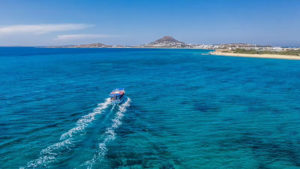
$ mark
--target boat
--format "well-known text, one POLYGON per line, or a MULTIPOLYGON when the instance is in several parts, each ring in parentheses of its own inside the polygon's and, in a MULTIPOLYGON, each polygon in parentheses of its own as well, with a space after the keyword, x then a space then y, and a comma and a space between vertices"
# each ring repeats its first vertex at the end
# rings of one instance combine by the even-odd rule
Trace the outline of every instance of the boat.
POLYGON ((117 104, 119 104, 123 102, 125 97, 124 94, 125 96, 125 92, 124 88, 118 88, 114 90, 110 93, 110 98, 112 102, 112 103, 117 104))

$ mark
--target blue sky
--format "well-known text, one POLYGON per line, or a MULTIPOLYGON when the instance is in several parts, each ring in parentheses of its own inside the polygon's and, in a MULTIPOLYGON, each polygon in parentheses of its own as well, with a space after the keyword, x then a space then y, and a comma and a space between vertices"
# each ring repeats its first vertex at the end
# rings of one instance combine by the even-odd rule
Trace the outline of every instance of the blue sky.
POLYGON ((33 0, 1 0, 0 9, 0 46, 19 45, 23 46, 40 45, 53 45, 76 44, 98 42, 109 44, 134 45, 147 43, 157 39, 165 35, 169 35, 187 43, 208 44, 245 42, 243 43, 249 43, 279 45, 283 46, 292 45, 300 46, 300 0, 126 0, 53 0, 49 1, 33 0))

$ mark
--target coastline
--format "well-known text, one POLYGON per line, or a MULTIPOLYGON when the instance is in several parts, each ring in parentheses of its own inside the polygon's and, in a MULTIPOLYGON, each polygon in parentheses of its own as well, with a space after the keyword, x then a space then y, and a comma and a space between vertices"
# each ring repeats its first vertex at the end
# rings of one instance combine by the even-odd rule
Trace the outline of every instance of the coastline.
POLYGON ((159 48, 157 47, 58 47, 54 46, 56 47, 50 47, 47 46, 43 47, 33 47, 36 48, 51 48, 60 49, 58 48, 65 49, 173 49, 186 50, 184 49, 191 50, 204 50, 213 51, 213 49, 209 49, 197 48, 180 48, 164 47, 159 48))
POLYGON ((300 60, 300 56, 292 55, 281 55, 265 54, 247 54, 237 53, 233 53, 218 51, 214 51, 209 53, 212 55, 223 56, 240 57, 256 58, 273 59, 278 59, 295 60, 300 60))

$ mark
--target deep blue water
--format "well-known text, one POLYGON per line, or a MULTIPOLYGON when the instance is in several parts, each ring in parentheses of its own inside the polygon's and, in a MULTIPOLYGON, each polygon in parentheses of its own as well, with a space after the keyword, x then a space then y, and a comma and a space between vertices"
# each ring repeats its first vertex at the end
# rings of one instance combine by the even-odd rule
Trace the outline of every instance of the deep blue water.
POLYGON ((130 49, 54 49, 32 48, 0 48, 0 168, 147 168, 168 168, 239 169, 300 168, 300 61, 212 56, 206 54, 210 51, 202 50, 130 49), (128 98, 124 104, 113 107, 107 99, 110 91, 118 87, 125 87, 128 98))

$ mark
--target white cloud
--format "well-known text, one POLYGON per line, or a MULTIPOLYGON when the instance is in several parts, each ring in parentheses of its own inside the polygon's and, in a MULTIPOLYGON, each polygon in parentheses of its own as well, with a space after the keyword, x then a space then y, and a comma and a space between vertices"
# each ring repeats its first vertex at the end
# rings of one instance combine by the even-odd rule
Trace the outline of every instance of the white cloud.
POLYGON ((116 37, 113 35, 97 34, 70 34, 66 35, 58 35, 56 39, 57 40, 67 41, 78 40, 89 40, 103 38, 107 38, 116 37))
POLYGON ((0 27, 0 36, 3 35, 25 34, 44 34, 54 32, 66 31, 77 30, 81 30, 92 26, 93 25, 83 24, 40 24, 36 25, 15 25, 0 27))

